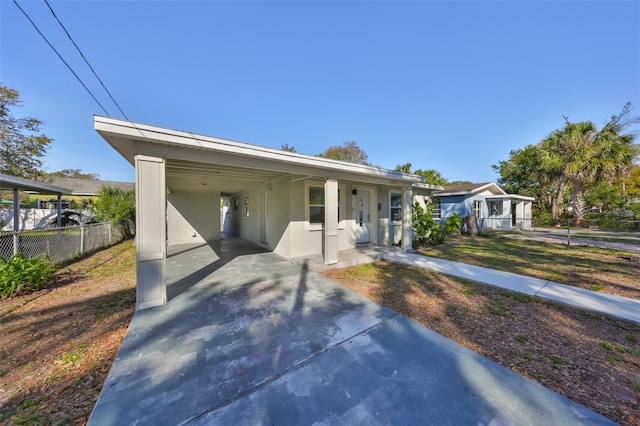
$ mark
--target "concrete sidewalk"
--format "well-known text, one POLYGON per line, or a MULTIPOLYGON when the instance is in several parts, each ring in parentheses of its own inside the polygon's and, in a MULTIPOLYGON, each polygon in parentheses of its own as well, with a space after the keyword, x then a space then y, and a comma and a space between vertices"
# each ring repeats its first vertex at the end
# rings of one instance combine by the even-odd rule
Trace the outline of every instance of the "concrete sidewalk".
POLYGON ((136 312, 89 421, 89 425, 272 425, 355 425, 421 425, 425 424, 520 425, 615 424, 604 417, 412 321, 349 290, 299 264, 272 254, 222 241, 220 247, 203 246, 181 250, 170 258, 176 289, 169 304, 136 312))
POLYGON ((600 292, 593 291, 549 281, 457 262, 408 253, 397 250, 383 250, 381 258, 391 261, 431 270, 453 276, 467 279, 530 295, 544 298, 622 319, 640 323, 640 300, 636 300, 600 292))

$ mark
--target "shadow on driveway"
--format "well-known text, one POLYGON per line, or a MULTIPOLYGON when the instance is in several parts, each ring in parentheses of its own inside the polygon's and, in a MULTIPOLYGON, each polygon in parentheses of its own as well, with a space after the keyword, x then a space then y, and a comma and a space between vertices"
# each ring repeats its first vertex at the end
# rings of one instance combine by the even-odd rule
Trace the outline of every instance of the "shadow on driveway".
POLYGON ((193 256, 198 248, 169 259, 177 264, 192 255, 195 267, 172 276, 172 285, 179 286, 168 304, 136 313, 89 422, 94 425, 163 424, 427 424, 612 424, 607 419, 353 292, 299 264, 271 253, 255 249, 247 255, 238 250, 234 257, 225 258, 223 252, 193 256))

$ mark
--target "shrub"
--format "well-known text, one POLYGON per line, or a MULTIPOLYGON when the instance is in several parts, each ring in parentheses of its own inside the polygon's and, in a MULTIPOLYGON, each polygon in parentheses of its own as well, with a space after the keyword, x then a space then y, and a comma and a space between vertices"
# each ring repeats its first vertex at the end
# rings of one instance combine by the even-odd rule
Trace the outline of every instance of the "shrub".
POLYGON ((22 254, 16 254, 8 261, 0 257, 0 297, 7 298, 24 294, 36 291, 42 288, 48 281, 54 269, 53 264, 49 258, 45 257, 40 257, 28 258, 22 254))
POLYGON ((461 232, 463 224, 463 218, 455 213, 445 221, 444 228, 446 233, 454 233, 458 234, 461 232))
POLYGON ((422 207, 417 201, 413 206, 412 219, 412 223, 414 234, 413 247, 428 246, 432 246, 442 244, 445 240, 445 232, 443 227, 433 219, 432 214, 433 205, 428 203, 426 211, 422 207))

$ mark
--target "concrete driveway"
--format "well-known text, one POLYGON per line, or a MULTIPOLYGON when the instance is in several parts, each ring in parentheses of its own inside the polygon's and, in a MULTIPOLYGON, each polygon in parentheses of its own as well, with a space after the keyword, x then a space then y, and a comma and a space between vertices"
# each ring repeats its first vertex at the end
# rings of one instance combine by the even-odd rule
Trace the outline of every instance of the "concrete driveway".
POLYGON ((297 263, 238 240, 223 240, 214 247, 181 247, 168 259, 172 298, 168 304, 136 313, 89 421, 91 425, 130 425, 227 424, 231 425, 378 424, 423 425, 427 424, 520 425, 613 424, 609 420, 447 339, 438 334, 331 281, 297 263))

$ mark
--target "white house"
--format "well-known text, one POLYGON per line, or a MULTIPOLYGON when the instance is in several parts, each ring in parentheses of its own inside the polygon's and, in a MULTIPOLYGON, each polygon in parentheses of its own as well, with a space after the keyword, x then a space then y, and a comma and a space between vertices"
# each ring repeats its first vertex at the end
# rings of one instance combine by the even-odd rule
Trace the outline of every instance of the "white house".
POLYGON ((142 124, 97 116, 93 120, 96 131, 136 168, 137 248, 137 308, 141 309, 166 303, 166 269, 167 246, 204 243, 221 238, 221 198, 229 204, 224 227, 234 234, 288 258, 322 254, 326 264, 337 264, 340 251, 366 243, 381 245, 400 243, 405 250, 411 250, 411 228, 412 185, 423 182, 423 177, 379 168, 348 163, 142 124))

